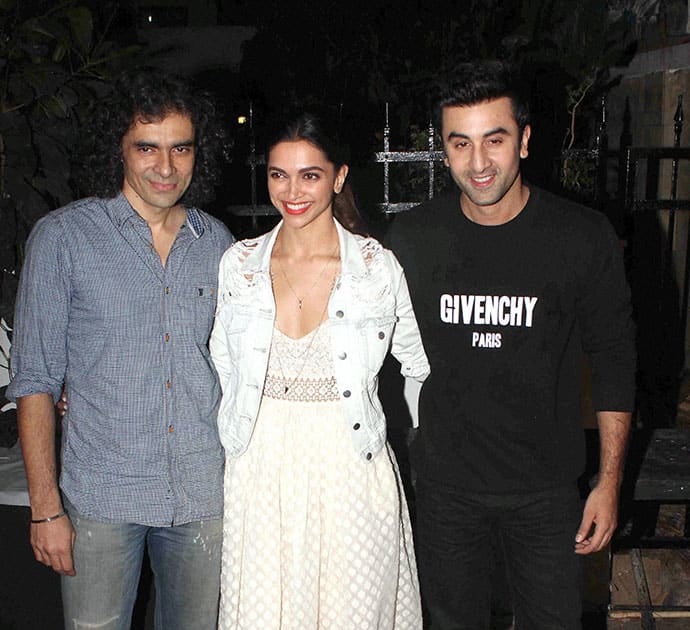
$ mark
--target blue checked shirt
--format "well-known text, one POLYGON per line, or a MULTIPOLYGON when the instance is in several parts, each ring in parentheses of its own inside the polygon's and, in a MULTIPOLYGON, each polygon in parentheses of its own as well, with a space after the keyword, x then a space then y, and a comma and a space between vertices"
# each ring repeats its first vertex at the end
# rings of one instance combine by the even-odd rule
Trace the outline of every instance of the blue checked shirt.
POLYGON ((61 489, 80 514, 98 520, 166 526, 222 515, 223 454, 217 434, 216 415, 221 393, 207 345, 215 311, 218 262, 233 238, 221 222, 196 209, 188 209, 186 223, 180 230, 164 266, 153 247, 150 229, 122 195, 112 199, 85 198, 49 214, 36 225, 29 239, 17 300, 11 360, 13 379, 7 393, 11 399, 37 393, 49 393, 56 401, 65 383, 70 409, 63 420, 61 489))

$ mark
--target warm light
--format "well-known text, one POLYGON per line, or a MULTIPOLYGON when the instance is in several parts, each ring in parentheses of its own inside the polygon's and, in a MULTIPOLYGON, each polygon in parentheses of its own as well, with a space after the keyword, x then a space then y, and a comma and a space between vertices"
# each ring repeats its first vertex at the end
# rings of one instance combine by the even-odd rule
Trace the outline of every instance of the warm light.
POLYGON ((243 125, 247 123, 247 117, 243 115, 237 117, 237 123, 241 125, 243 125))

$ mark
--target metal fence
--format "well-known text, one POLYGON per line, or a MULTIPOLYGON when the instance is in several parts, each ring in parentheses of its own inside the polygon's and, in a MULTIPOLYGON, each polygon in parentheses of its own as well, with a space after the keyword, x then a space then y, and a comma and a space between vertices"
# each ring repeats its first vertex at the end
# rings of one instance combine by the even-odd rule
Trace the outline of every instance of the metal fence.
POLYGON ((649 147, 633 146, 629 105, 627 101, 623 117, 623 128, 620 136, 619 149, 610 151, 609 144, 606 101, 602 99, 594 147, 584 150, 580 149, 564 151, 561 156, 562 163, 571 158, 578 158, 589 161, 594 175, 592 188, 589 192, 594 205, 599 206, 607 199, 614 198, 621 202, 626 213, 647 210, 668 210, 673 218, 677 210, 690 210, 690 199, 678 199, 677 188, 680 161, 690 159, 690 147, 681 147, 680 142, 683 126, 683 96, 679 94, 674 118, 674 139, 672 147, 649 147), (659 186, 660 163, 665 160, 671 160, 670 191, 670 198, 660 199, 656 196, 659 186), (617 190, 612 194, 608 191, 610 180, 609 176, 611 162, 615 164, 618 173, 617 190), (637 180, 638 165, 645 160, 647 164, 643 194, 637 180))
POLYGON ((688 312, 690 289, 690 195, 686 189, 679 195, 679 176, 681 167, 687 169, 690 158, 690 147, 680 147, 683 128, 683 97, 679 95, 674 117, 673 147, 635 146, 628 102, 623 117, 623 127, 618 150, 609 150, 608 143, 606 102, 602 103, 595 145, 588 154, 594 175, 594 187, 590 203, 608 214, 626 243, 626 259, 638 332, 638 423, 646 428, 673 426, 676 420, 679 380, 688 365, 688 312))
MULTIPOLYGON (((430 120, 426 129, 426 150, 391 151, 391 131, 389 117, 389 106, 386 102, 383 132, 383 150, 374 153, 370 164, 383 164, 382 191, 382 202, 375 204, 375 209, 384 214, 392 214, 407 210, 419 204, 423 200, 391 201, 391 164, 407 163, 424 165, 428 177, 427 198, 431 199, 434 195, 435 175, 435 164, 443 161, 443 151, 435 149, 435 130, 430 120)), ((249 171, 251 194, 251 202, 247 204, 235 204, 225 207, 228 213, 235 216, 256 218, 264 216, 277 215, 277 211, 269 204, 258 204, 257 179, 257 168, 266 166, 265 155, 257 153, 254 126, 253 107, 250 106, 248 119, 249 129, 249 150, 246 162, 249 171)))
POLYGON ((427 150, 390 151, 390 138, 389 107, 387 102, 385 109, 385 121, 383 137, 383 151, 374 153, 373 163, 383 163, 383 203, 377 205, 378 209, 385 213, 394 213, 407 210, 419 204, 419 201, 406 201, 394 203, 390 201, 390 163, 419 163, 427 165, 428 181, 427 195, 429 200, 434 197, 435 163, 443 161, 444 153, 440 150, 435 150, 435 130, 430 120, 427 129, 427 150))
MULTIPOLYGON (((668 210, 671 214, 670 227, 674 226, 676 210, 690 210, 690 200, 677 198, 677 180, 680 160, 690 160, 690 147, 680 147, 680 139, 683 127, 683 115, 682 96, 679 96, 675 118, 673 147, 632 147, 631 121, 628 105, 623 115, 624 124, 620 139, 620 149, 609 150, 606 101, 602 100, 595 141, 593 148, 565 150, 561 155, 561 175, 569 163, 585 164, 587 183, 562 181, 566 189, 570 188, 591 205, 604 210, 607 201, 616 200, 624 213, 651 210, 668 210), (655 197, 659 182, 659 165, 665 160, 672 160, 671 195, 667 200, 655 197), (644 196, 640 196, 636 183, 639 162, 647 162, 644 196), (611 163, 618 172, 617 189, 611 194, 609 190, 611 163)), ((391 150, 391 133, 388 104, 386 104, 383 131, 382 151, 374 152, 370 164, 383 164, 382 191, 382 202, 375 205, 376 209, 388 215, 407 210, 419 204, 421 200, 391 201, 391 164, 407 163, 425 165, 427 174, 427 198, 434 196, 435 165, 443 160, 443 152, 435 148, 436 132, 430 120, 426 129, 426 148, 422 150, 391 150)), ((249 150, 246 162, 249 169, 251 200, 249 204, 234 204, 226 207, 228 213, 237 216, 274 216, 277 212, 270 204, 258 204, 257 181, 257 167, 265 167, 265 156, 256 151, 253 108, 250 104, 249 125, 249 150)))

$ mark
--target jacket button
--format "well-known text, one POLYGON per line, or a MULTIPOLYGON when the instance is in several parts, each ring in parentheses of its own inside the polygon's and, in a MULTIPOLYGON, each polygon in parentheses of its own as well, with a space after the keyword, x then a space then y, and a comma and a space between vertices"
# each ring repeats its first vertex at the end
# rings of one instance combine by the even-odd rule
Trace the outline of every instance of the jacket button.
POLYGON ((347 353, 345 352, 343 352, 339 354, 338 357, 340 360, 343 360, 347 358, 347 353))
POLYGON ((343 392, 343 396, 346 398, 348 398, 352 395, 351 394, 350 390, 346 390, 343 392))
POLYGON ((337 318, 343 318, 344 314, 345 313, 341 310, 337 310, 335 314, 337 318))
POLYGON ((371 460, 372 458, 372 452, 371 454, 370 452, 366 454, 366 458, 367 460, 371 460))
POLYGON ((355 430, 359 430, 360 428, 360 423, 356 423, 353 425, 353 429, 355 430))
POLYGON ((378 338, 382 340, 385 338, 385 333, 382 331, 381 330, 378 334, 378 338))

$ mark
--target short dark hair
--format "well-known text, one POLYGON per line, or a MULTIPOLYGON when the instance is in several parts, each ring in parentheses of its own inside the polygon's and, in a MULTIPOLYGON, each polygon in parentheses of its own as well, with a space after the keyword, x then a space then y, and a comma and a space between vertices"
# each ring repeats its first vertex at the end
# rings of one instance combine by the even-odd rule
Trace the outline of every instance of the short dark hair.
POLYGON ((227 158, 227 140, 225 130, 219 122, 215 103, 208 93, 195 91, 188 82, 179 77, 157 70, 145 68, 121 74, 106 97, 94 104, 84 132, 77 178, 82 193, 104 197, 114 197, 121 191, 124 177, 121 144, 122 138, 137 121, 156 122, 173 113, 189 115, 194 129, 195 163, 191 184, 179 202, 189 206, 199 205, 212 200, 222 161, 227 158))
MULTIPOLYGON (((286 121, 275 121, 269 131, 265 154, 267 164, 270 150, 281 142, 287 142, 305 140, 323 152, 329 162, 334 164, 336 171, 348 161, 348 151, 336 130, 329 127, 322 118, 310 113, 302 113, 288 117, 286 121)), ((345 228, 354 233, 366 235, 367 231, 364 222, 356 204, 350 184, 346 181, 340 193, 335 194, 332 207, 334 216, 345 228)))
POLYGON ((520 81, 518 75, 510 65, 502 61, 490 60, 480 60, 472 62, 464 63, 457 66, 451 78, 440 88, 435 110, 437 128, 441 130, 443 107, 468 106, 504 97, 510 98, 514 116, 521 134, 530 121, 529 101, 525 93, 524 82, 520 81))

